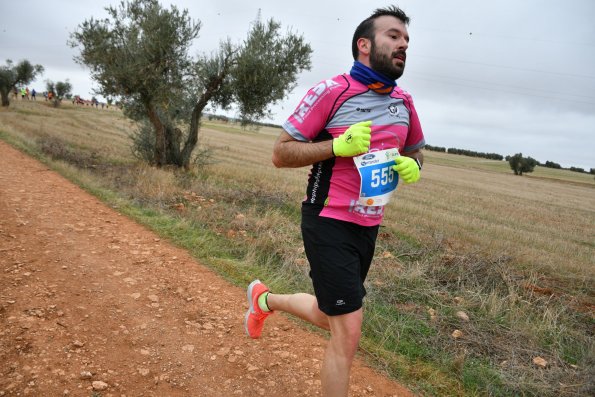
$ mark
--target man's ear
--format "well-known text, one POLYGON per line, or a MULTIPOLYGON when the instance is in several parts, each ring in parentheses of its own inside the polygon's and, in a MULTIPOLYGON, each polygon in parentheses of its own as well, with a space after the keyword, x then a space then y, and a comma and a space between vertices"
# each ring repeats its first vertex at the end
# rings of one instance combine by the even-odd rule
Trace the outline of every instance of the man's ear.
POLYGON ((371 50, 371 42, 369 39, 365 38, 360 38, 357 40, 357 44, 359 52, 363 55, 369 55, 371 50))

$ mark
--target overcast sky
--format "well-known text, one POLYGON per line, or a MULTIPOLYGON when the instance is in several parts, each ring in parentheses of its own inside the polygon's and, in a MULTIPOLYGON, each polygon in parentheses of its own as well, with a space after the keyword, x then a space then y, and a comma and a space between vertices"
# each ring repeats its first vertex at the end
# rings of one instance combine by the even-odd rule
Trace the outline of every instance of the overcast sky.
MULTIPOLYGON (((521 152, 542 162, 555 161, 565 167, 595 168, 595 0, 509 0, 487 1, 459 0, 402 0, 397 2, 349 0, 333 1, 234 0, 202 1, 164 1, 163 5, 175 4, 180 9, 188 8, 192 17, 202 22, 200 37, 196 40, 193 53, 212 52, 226 36, 239 43, 244 38, 259 9, 263 20, 274 18, 286 29, 303 34, 313 49, 312 70, 301 75, 298 86, 288 98, 273 108, 275 115, 271 122, 281 124, 293 110, 307 90, 321 80, 349 71, 352 65, 351 40, 354 28, 376 8, 397 3, 411 18, 409 32, 411 38, 405 73, 397 83, 413 95, 428 144, 506 155, 521 152)), ((69 79, 75 93, 90 99, 94 86, 87 70, 73 61, 77 51, 66 45, 70 35, 85 19, 106 17, 105 6, 119 4, 117 0, 0 0, 0 61, 25 59, 45 67, 45 73, 30 86, 40 92, 45 90, 45 80, 62 81, 69 79)))

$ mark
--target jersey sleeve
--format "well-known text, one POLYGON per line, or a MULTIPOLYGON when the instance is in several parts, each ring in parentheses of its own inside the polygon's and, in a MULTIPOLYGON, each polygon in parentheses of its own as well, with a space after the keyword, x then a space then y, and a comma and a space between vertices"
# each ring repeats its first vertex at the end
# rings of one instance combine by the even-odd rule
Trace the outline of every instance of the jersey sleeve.
POLYGON ((406 103, 410 113, 410 122, 408 134, 403 148, 403 152, 407 153, 423 148, 425 145, 425 140, 420 121, 411 97, 410 95, 406 95, 406 103))
POLYGON ((335 100, 341 91, 340 86, 340 82, 335 79, 330 79, 321 82, 309 90, 298 105, 293 113, 286 121, 283 125, 283 129, 295 139, 301 141, 313 141, 325 128, 333 108, 335 100))

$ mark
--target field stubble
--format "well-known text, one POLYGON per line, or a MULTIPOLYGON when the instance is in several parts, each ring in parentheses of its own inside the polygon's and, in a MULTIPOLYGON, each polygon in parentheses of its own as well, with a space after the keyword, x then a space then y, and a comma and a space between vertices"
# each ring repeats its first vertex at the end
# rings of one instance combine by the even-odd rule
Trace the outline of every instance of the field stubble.
MULTIPOLYGON (((513 395, 576 396, 594 393, 593 349, 595 184, 591 175, 538 168, 532 175, 514 176, 506 163, 428 152, 421 184, 400 187, 388 209, 378 242, 376 257, 367 285, 365 336, 361 346, 374 363, 427 395, 513 395), (535 364, 535 357, 545 358, 546 365, 535 364)), ((269 163, 275 131, 244 130, 234 125, 204 123, 199 144, 210 153, 210 164, 187 173, 149 167, 136 162, 128 149, 133 125, 116 109, 77 108, 67 103, 56 109, 45 104, 18 101, 0 112, 0 137, 48 161, 63 173, 181 245, 235 283, 242 284, 256 275, 267 280, 276 291, 286 292, 310 288, 299 230, 299 203, 304 193, 308 169, 276 169, 269 163)))

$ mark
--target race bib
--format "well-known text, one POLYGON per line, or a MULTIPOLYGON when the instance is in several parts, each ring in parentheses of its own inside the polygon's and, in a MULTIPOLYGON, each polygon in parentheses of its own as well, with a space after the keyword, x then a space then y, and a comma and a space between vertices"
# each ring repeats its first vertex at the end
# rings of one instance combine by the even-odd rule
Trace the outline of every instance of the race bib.
POLYGON ((395 164, 394 159, 400 155, 397 148, 371 152, 355 157, 354 162, 360 175, 360 183, 359 204, 366 206, 383 206, 387 204, 398 183, 398 173, 391 168, 395 164))

